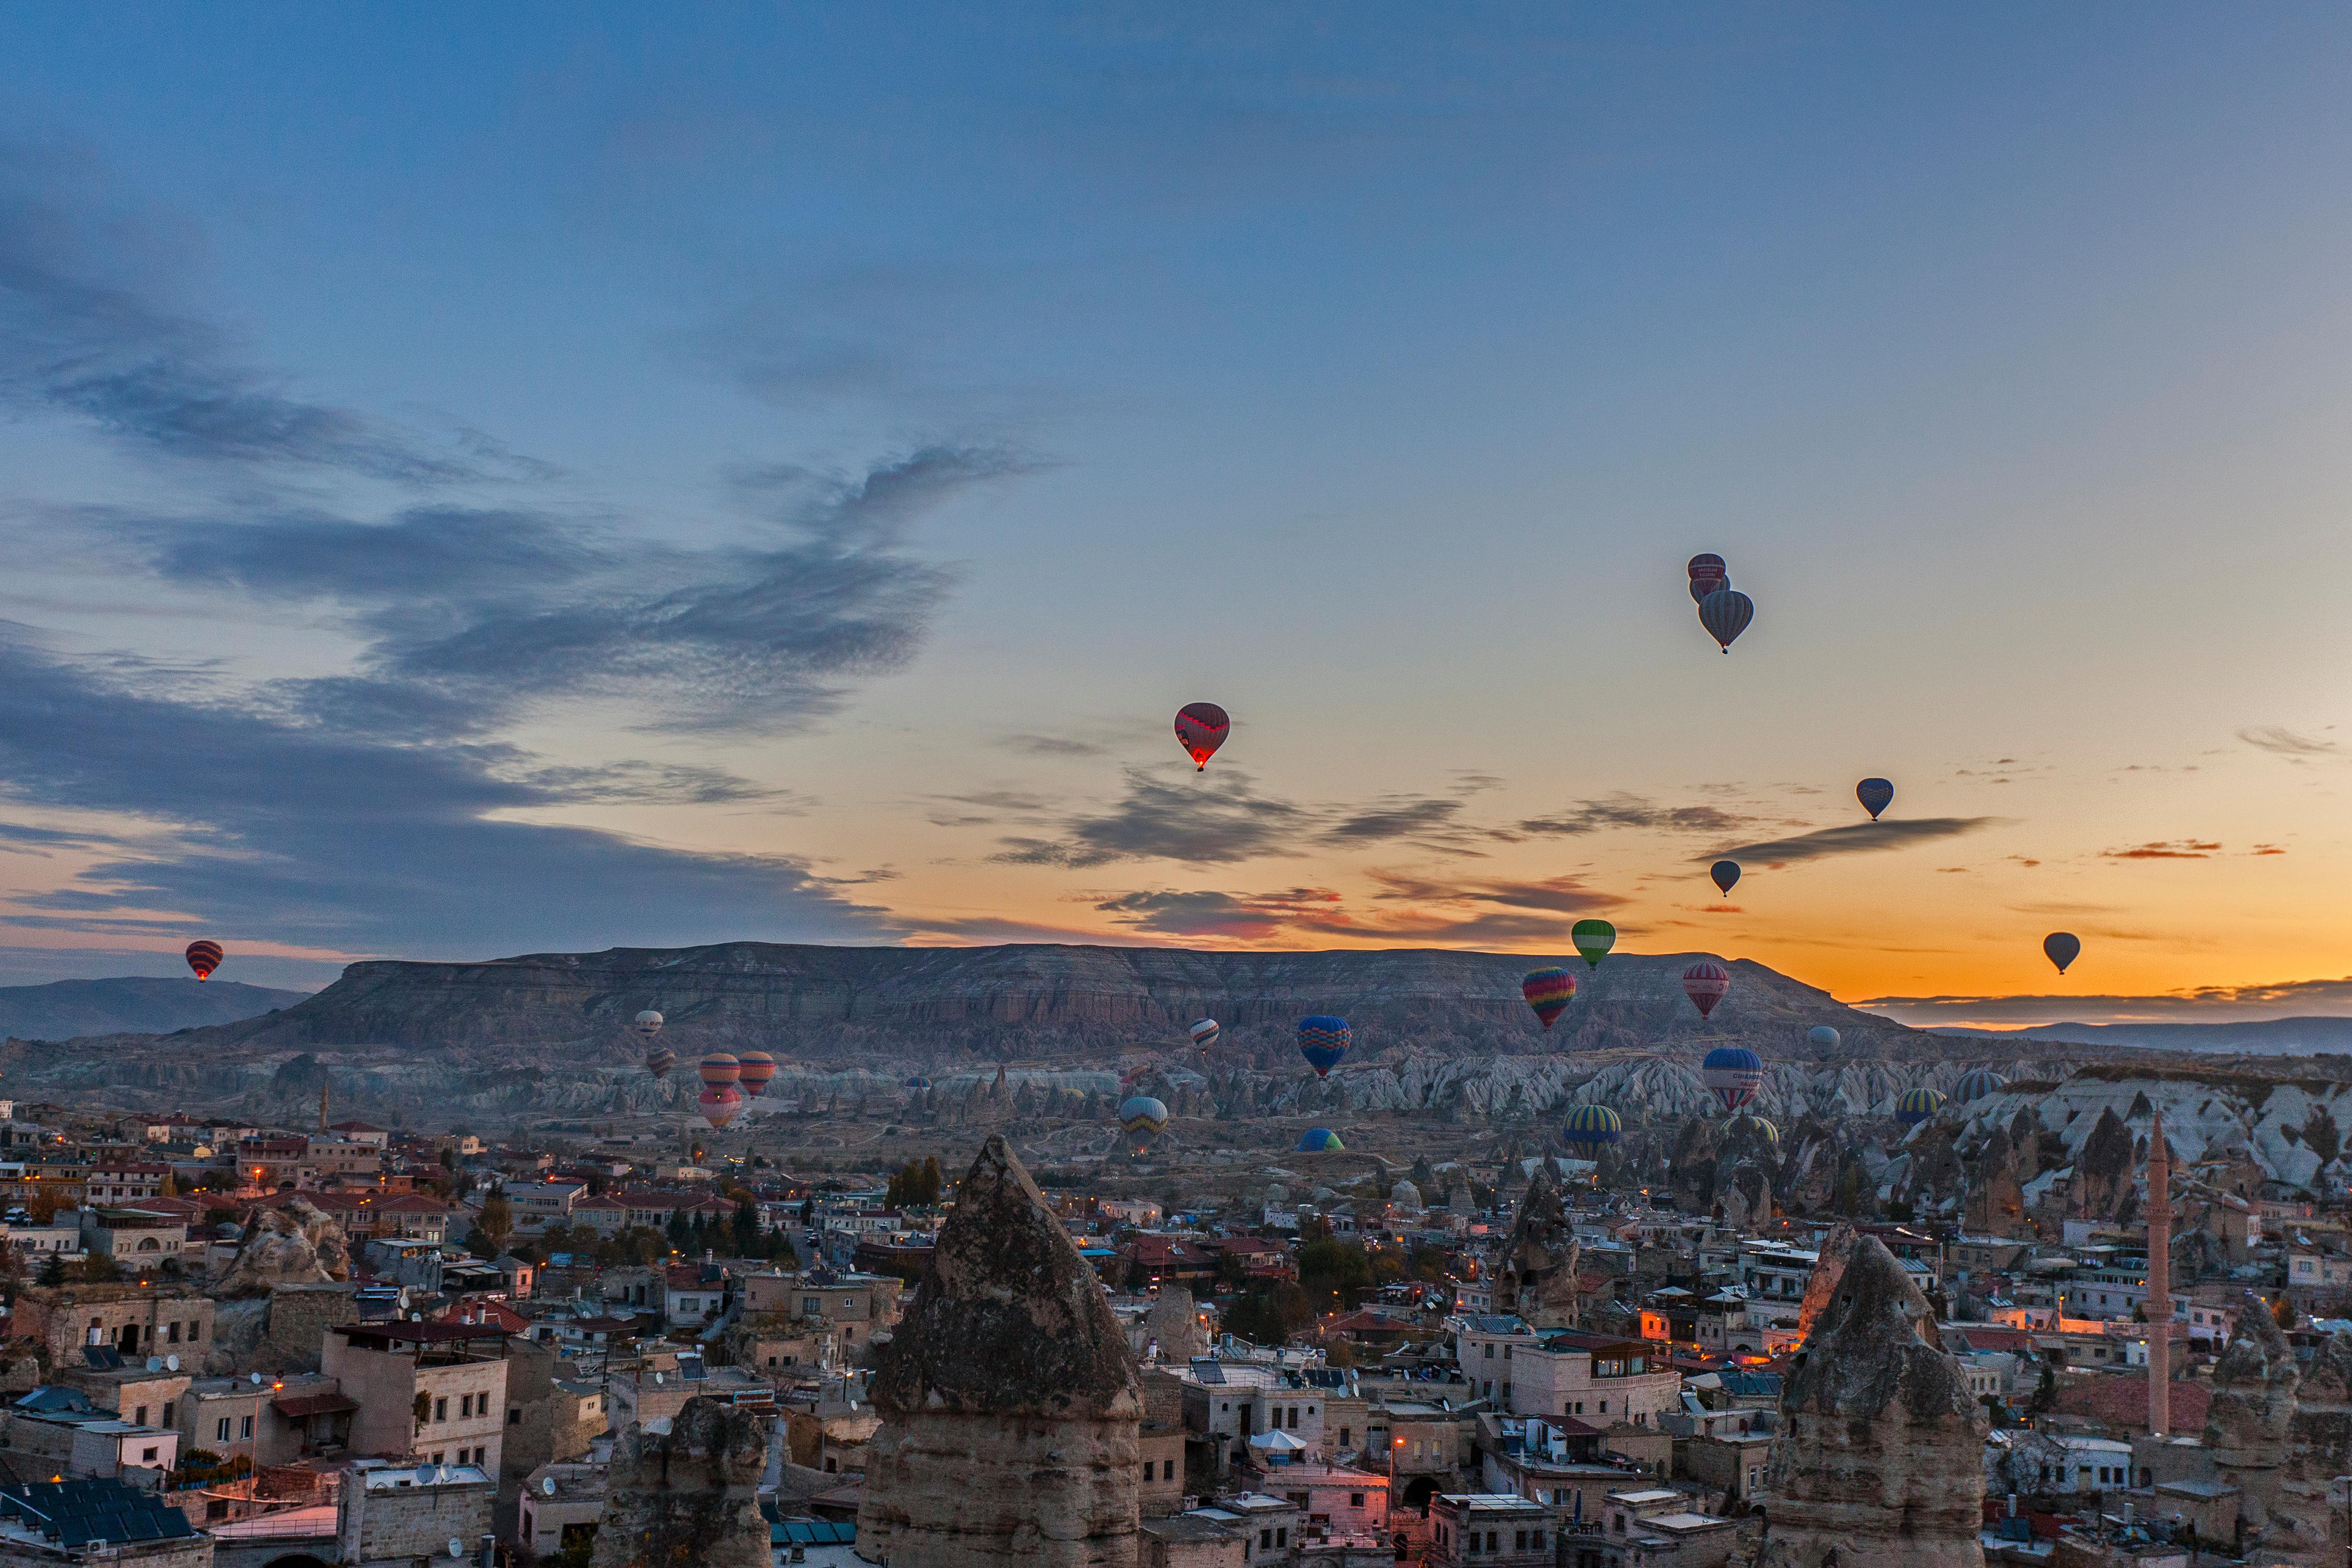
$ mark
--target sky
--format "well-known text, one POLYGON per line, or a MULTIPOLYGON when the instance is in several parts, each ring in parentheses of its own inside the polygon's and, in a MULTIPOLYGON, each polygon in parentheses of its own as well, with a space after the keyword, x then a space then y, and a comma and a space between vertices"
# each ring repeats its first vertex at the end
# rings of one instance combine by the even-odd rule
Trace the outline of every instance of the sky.
POLYGON ((2352 1013, 2347 697, 2352 477, 2352 13, 2322 6, 783 5, 242 5, 0 12, 0 981, 169 971, 196 934, 230 949, 223 977, 318 985, 356 957, 457 958, 730 940, 1475 948, 1557 957, 1576 918, 1613 920, 1624 950, 1743 956, 1921 1024, 2352 1013), (1757 614, 1727 656, 1697 626, 1683 563, 1717 551, 1757 614), (1188 700, 1230 710, 1232 739, 1196 773, 1169 728, 1188 700), (1875 826, 1852 794, 1866 774, 1897 786, 1875 826), (2041 955, 2053 929, 2084 942, 2063 977, 2041 955))

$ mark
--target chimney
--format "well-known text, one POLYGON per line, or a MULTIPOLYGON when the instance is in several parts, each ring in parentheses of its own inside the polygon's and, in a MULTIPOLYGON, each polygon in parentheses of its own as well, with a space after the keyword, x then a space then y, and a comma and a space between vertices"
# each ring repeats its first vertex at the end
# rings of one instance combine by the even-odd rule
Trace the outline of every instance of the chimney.
POLYGON ((2147 1273, 2148 1359, 2148 1424, 2151 1436, 2161 1438, 2168 1435, 2169 1337, 2171 1329, 2168 1257, 2170 1221, 2169 1194, 2169 1157, 2164 1136, 2160 1109, 2152 1122, 2147 1168, 2148 1244, 2147 1273))

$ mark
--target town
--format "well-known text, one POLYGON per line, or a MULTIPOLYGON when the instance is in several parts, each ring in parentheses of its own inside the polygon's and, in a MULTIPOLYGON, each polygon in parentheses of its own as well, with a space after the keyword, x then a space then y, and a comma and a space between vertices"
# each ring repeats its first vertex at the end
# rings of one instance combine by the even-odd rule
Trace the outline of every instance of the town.
POLYGON ((1023 1157, 1000 1130, 959 1123, 961 1149, 874 1165, 756 1152, 740 1133, 680 1137, 668 1126, 480 1137, 335 1120, 324 1095, 308 1128, 5 1103, 7 1321, 0 1432, 0 1562, 310 1568, 314 1564, 1013 1562, 1160 1565, 1651 1565, 2000 1563, 2081 1565, 2340 1561, 2352 1450, 2352 1241, 2343 1194, 2271 1180, 2242 1152, 2178 1159, 2149 1101, 2105 1110, 2072 1158, 2021 1185, 1993 1177, 1935 1216, 1807 1204, 1734 1172, 1699 1204, 1661 1167, 1525 1150, 1411 1163, 1213 1146, 1217 1122, 1182 1146, 1023 1157))

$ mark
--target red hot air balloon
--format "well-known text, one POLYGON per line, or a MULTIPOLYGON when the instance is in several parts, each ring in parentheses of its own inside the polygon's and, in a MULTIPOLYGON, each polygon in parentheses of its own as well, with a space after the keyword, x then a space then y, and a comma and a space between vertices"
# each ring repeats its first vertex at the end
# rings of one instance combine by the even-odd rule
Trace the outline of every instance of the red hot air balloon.
POLYGON ((218 965, 224 955, 224 951, 218 942, 208 940, 200 940, 190 944, 185 951, 185 962, 200 981, 206 980, 218 965))
POLYGON ((1684 978, 1684 989, 1704 1020, 1707 1019, 1717 1005, 1724 999, 1731 986, 1731 977, 1725 968, 1710 960, 1702 960, 1686 969, 1684 978))
POLYGON ((1687 564, 1687 574, 1691 580, 1711 579, 1723 580, 1727 578, 1727 563, 1721 555, 1711 552, 1704 552, 1691 557, 1687 564))
POLYGON ((1230 730, 1230 720, 1225 710, 1214 703, 1196 702, 1185 705, 1175 717, 1174 731, 1179 742, 1196 763, 1196 771, 1204 771, 1207 760, 1224 743, 1230 730))
POLYGON ((747 1097, 759 1097, 776 1075, 777 1066, 771 1055, 763 1051, 753 1050, 741 1053, 739 1060, 740 1082, 747 1097))
POLYGON ((730 1053, 719 1052, 706 1056, 699 1064, 698 1071, 702 1082, 708 1087, 714 1089, 737 1085, 741 1077, 742 1064, 737 1057, 730 1053))
POLYGON ((731 1083, 706 1088, 698 1099, 698 1109, 709 1126, 716 1130, 723 1130, 743 1109, 745 1098, 740 1090, 731 1083))

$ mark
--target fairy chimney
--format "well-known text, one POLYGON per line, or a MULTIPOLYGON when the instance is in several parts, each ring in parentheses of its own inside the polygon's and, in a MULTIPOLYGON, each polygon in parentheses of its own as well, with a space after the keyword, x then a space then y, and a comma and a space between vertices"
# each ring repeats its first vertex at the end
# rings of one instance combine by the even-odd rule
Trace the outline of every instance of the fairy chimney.
POLYGON ((607 1500, 593 1542, 590 1568, 656 1568, 686 1562, 706 1568, 771 1568, 770 1531, 755 1500, 768 1447, 762 1421, 741 1409, 707 1398, 689 1399, 662 1432, 634 1425, 620 1437, 610 1468, 607 1500))
POLYGON ((2239 1515, 2247 1538, 2263 1541, 2278 1510, 2289 1430, 2295 1413, 2299 1373, 2296 1359, 2267 1307, 2250 1292, 2241 1292, 2234 1333, 2215 1365, 2202 1441, 2221 1481, 2240 1488, 2239 1515))
POLYGON ((856 1551, 865 1560, 907 1568, 1018 1563, 1027 1568, 1130 1568, 1138 1557, 1139 1382, 1125 1336, 1088 1266, 1001 1135, 989 1138, 965 1177, 921 1281, 890 1342, 880 1350, 871 1390, 883 1423, 870 1443, 856 1551))
POLYGON ((1579 1279, 1580 1251, 1549 1162, 1538 1165, 1523 1197, 1495 1285, 1493 1302, 1496 1313, 1517 1316, 1534 1329, 1575 1328, 1580 1321, 1579 1279))

